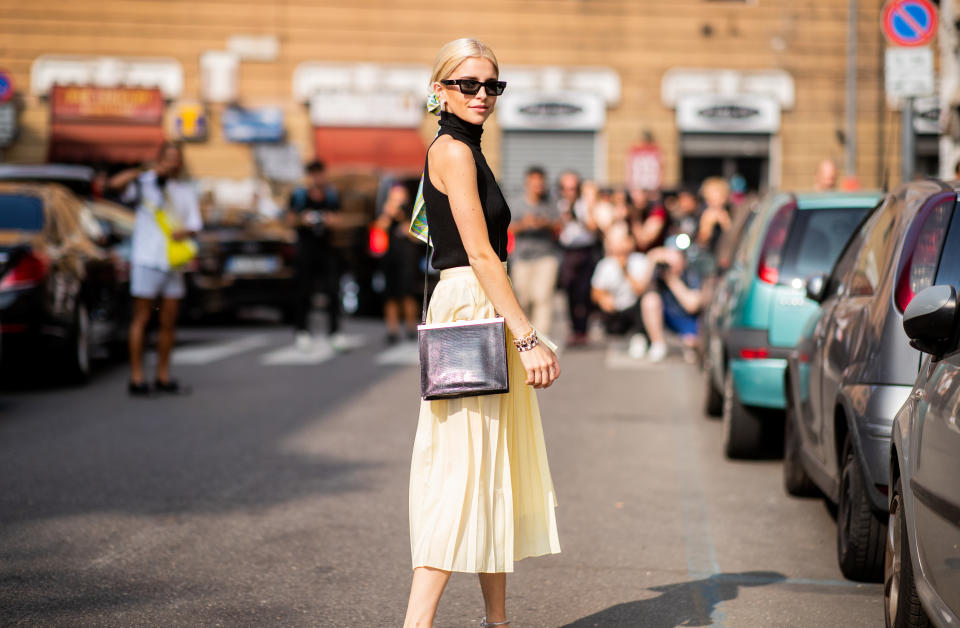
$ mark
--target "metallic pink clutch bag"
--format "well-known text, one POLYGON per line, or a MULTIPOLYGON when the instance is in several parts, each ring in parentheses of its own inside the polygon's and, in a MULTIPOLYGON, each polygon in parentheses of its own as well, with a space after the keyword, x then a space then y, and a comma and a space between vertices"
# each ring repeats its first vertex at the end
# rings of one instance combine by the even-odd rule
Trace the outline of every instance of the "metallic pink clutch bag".
POLYGON ((507 364, 505 323, 502 317, 477 320, 418 325, 418 334, 420 365, 421 397, 425 400, 432 400, 505 393, 509 391, 509 385, 507 364))

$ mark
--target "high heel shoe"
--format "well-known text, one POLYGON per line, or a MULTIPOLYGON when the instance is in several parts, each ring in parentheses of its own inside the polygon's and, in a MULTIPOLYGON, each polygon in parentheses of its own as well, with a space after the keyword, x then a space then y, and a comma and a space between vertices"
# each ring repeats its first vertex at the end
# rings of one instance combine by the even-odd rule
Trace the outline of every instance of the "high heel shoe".
POLYGON ((481 621, 480 628, 491 628, 499 626, 505 626, 510 624, 510 620, 506 620, 498 622, 487 622, 485 615, 481 621))

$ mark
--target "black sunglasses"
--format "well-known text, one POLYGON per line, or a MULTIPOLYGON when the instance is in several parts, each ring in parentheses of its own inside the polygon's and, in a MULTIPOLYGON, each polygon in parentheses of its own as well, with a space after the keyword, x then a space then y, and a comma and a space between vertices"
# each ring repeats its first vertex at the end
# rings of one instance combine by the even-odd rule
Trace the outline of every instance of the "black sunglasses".
POLYGON ((490 79, 482 82, 474 79, 448 79, 439 81, 441 84, 450 86, 457 85, 462 93, 468 95, 476 95, 482 85, 488 95, 500 96, 503 93, 507 85, 505 81, 498 81, 494 79, 490 79))

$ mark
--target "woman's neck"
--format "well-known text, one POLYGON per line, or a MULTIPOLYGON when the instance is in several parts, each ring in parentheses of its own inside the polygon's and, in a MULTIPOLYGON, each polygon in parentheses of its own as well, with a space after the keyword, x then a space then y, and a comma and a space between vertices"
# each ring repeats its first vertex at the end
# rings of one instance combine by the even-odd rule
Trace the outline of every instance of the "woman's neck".
POLYGON ((443 111, 440 117, 440 125, 441 133, 446 133, 468 144, 473 145, 479 148, 483 129, 482 125, 473 124, 466 121, 452 113, 443 111))

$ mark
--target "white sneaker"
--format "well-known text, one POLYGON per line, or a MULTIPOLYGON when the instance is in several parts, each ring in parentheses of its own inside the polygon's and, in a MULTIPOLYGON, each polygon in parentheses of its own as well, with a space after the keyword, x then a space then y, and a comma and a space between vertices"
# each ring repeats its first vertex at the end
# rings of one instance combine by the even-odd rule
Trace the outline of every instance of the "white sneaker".
POLYGON ((344 352, 354 348, 350 338, 341 332, 336 332, 328 336, 328 340, 330 345, 335 351, 344 352))
POLYGON ((648 346, 647 338, 642 334, 634 334, 630 339, 628 347, 628 353, 631 359, 640 360, 646 355, 648 346))
POLYGON ((301 331, 296 334, 295 341, 296 347, 303 352, 308 352, 312 348, 313 342, 313 337, 308 331, 301 331))
POLYGON ((666 344, 661 342, 661 343, 652 343, 647 354, 647 356, 650 362, 660 362, 666 357, 668 350, 666 344))

